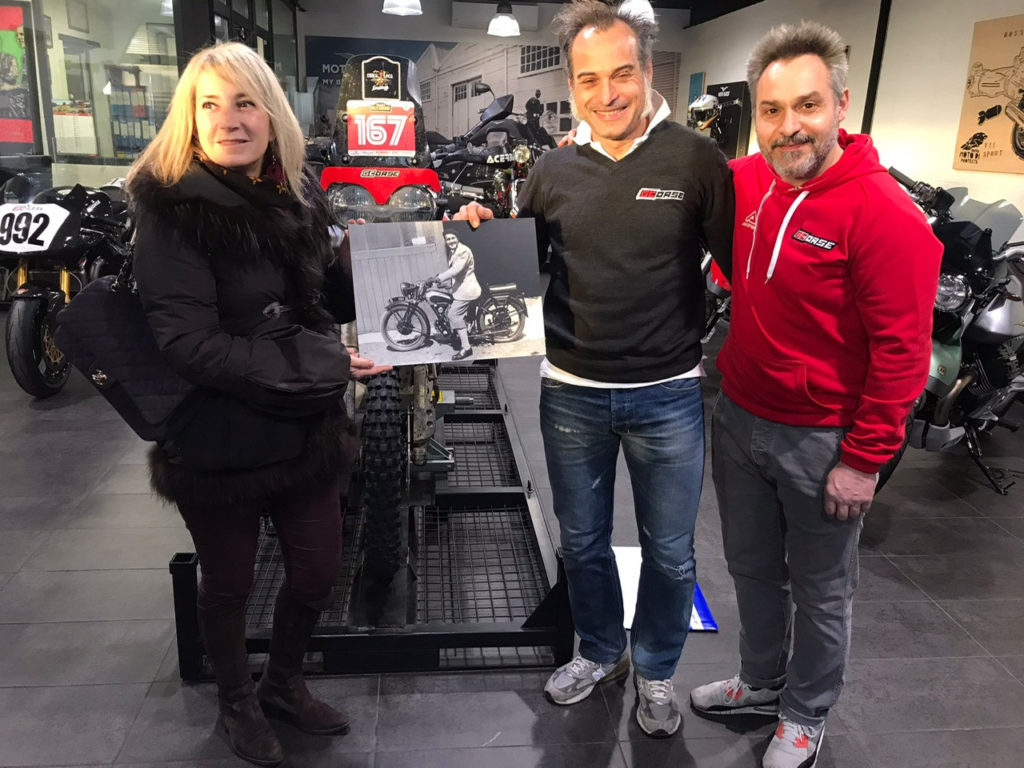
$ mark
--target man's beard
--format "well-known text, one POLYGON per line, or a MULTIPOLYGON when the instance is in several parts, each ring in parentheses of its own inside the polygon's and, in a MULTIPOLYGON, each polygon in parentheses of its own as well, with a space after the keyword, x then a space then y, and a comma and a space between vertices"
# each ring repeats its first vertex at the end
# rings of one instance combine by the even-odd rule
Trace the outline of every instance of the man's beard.
POLYGON ((779 175, 783 177, 800 181, 807 181, 817 176, 830 153, 837 143, 839 125, 837 120, 828 133, 820 137, 820 141, 806 133, 801 133, 783 140, 772 142, 769 152, 764 153, 772 166, 779 175), (782 163, 776 157, 775 151, 780 147, 797 145, 810 144, 811 154, 794 163, 782 163))

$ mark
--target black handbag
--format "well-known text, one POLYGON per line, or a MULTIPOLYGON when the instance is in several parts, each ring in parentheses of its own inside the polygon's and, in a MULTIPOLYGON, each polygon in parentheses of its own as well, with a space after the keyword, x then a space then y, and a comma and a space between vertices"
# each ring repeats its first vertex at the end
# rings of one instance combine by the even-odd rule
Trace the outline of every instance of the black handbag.
POLYGON ((179 375, 168 363, 158 348, 148 323, 136 288, 129 255, 117 276, 102 277, 87 284, 57 316, 56 344, 63 354, 95 387, 142 439, 161 443, 173 436, 183 422, 182 403, 198 388, 179 375))

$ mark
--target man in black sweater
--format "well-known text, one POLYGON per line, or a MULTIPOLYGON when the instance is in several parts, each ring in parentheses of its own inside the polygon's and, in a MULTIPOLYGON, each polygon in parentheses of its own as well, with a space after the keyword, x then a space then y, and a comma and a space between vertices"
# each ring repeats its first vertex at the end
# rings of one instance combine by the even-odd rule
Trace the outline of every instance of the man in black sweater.
MULTIPOLYGON (((542 364, 541 424, 575 627, 580 638, 579 655, 553 673, 544 690, 553 703, 567 705, 583 700, 600 684, 627 675, 632 657, 639 726, 650 736, 670 736, 681 723, 671 681, 686 638, 696 580, 693 535, 703 475, 704 437, 700 381, 704 286, 700 263, 704 244, 729 274, 734 203, 730 172, 715 143, 669 120, 666 102, 651 89, 651 56, 656 24, 652 18, 628 15, 597 0, 573 0, 554 19, 567 66, 574 113, 580 121, 574 145, 544 153, 529 176, 518 215, 534 217, 543 249, 552 246, 551 280, 544 301, 547 357, 542 364), (629 654, 624 630, 622 597, 611 542, 615 470, 620 447, 624 452, 633 488, 642 562, 629 654)), ((490 212, 473 203, 456 215, 475 225, 490 212)))

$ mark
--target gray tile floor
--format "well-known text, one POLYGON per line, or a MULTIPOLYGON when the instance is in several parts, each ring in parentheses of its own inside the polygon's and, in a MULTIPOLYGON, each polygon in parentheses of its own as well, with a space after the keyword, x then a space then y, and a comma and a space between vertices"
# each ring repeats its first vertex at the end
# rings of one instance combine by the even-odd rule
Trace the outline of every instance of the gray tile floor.
MULTIPOLYGON (((176 512, 148 495, 143 446, 77 375, 59 397, 34 403, 18 389, 0 363, 0 604, 0 766, 240 766, 214 728, 215 694, 212 684, 182 685, 177 674, 168 558, 191 547, 176 512)), ((820 768, 1024 767, 1024 480, 1004 498, 988 490, 967 458, 911 451, 867 518, 861 553, 862 574, 846 688, 830 722, 820 768)), ((280 728, 291 765, 371 768, 572 766, 754 768, 773 725, 743 718, 722 725, 685 712, 682 733, 671 740, 644 739, 632 717, 630 686, 613 687, 572 708, 553 708, 540 694, 546 671, 426 674, 316 678, 312 687, 351 710, 354 728, 343 738, 317 738, 280 728)), ((722 556, 715 499, 705 492, 697 534, 699 580, 722 631, 690 636, 674 682, 682 696, 694 685, 735 672, 738 622, 731 585, 722 556)), ((503 361, 500 370, 542 504, 549 515, 550 498, 537 422, 537 359, 503 361)), ((987 441, 994 464, 1024 474, 1022 436, 1004 432, 987 441)), ((620 472, 615 542, 636 544, 628 479, 620 472)), ((707 399, 718 387, 712 364, 707 399)))

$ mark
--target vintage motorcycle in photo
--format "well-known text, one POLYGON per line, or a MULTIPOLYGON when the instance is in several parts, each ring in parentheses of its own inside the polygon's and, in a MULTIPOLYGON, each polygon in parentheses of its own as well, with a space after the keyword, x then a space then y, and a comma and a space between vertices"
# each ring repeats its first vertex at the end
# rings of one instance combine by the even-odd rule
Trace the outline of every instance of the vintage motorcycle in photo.
MULTIPOLYGON (((453 300, 451 290, 431 277, 421 281, 400 283, 400 295, 389 300, 382 315, 380 325, 381 332, 389 347, 396 351, 409 351, 419 349, 431 341, 454 346, 458 338, 451 326, 449 313, 453 300)), ((477 299, 468 319, 467 328, 471 343, 496 343, 517 341, 524 336, 527 314, 525 296, 514 283, 487 285, 481 297, 477 299)))
POLYGON ((5 197, 0 209, 0 258, 15 260, 17 265, 12 275, 11 304, 5 328, 6 355, 14 378, 21 388, 36 398, 47 398, 60 391, 70 375, 71 366, 57 346, 53 336, 57 314, 85 284, 104 274, 115 273, 129 253, 129 226, 126 208, 116 188, 97 190, 79 185, 42 190, 24 202, 9 194, 13 179, 4 184, 5 197))
POLYGON ((931 366, 926 389, 918 399, 908 430, 909 445, 931 451, 946 450, 964 441, 970 455, 995 490, 1004 495, 1009 487, 983 460, 980 437, 998 425, 1015 431, 1022 425, 1010 411, 1024 391, 1024 242, 1008 242, 1024 220, 1019 209, 1003 199, 989 204, 970 198, 966 188, 944 189, 913 180, 891 167, 890 174, 902 184, 927 214, 934 233, 944 247, 933 317, 931 366))

